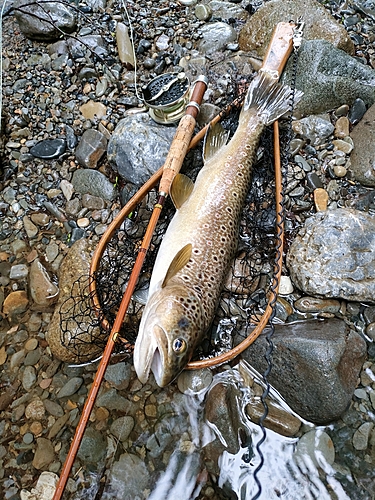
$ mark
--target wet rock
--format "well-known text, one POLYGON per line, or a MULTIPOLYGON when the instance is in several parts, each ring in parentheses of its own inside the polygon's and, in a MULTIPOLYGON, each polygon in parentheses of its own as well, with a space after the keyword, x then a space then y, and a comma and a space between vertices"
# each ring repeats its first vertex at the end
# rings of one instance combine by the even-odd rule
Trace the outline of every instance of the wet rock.
POLYGON ((30 294, 35 303, 40 306, 48 306, 54 304, 58 299, 59 289, 51 280, 45 268, 37 258, 32 263, 30 269, 29 284, 30 290, 30 294))
POLYGON ((62 263, 60 269, 59 280, 60 296, 47 332, 47 340, 53 354, 63 361, 75 363, 93 359, 103 351, 91 341, 96 337, 100 339, 100 331, 98 327, 92 327, 92 312, 90 299, 87 293, 81 296, 81 291, 87 288, 92 248, 87 240, 80 240, 73 244, 62 263), (77 299, 73 297, 79 297, 83 300, 82 305, 82 310, 87 311, 87 315, 80 313, 79 319, 73 314, 72 307, 77 299), (61 331, 60 316, 61 311, 65 320, 65 328, 61 331), (82 280, 81 284, 76 281, 79 276, 82 280))
POLYGON ((62 155, 65 151, 66 147, 66 141, 63 139, 47 139, 38 143, 30 149, 30 152, 34 157, 47 160, 57 158, 62 155))
POLYGON ((247 11, 242 8, 241 5, 237 5, 231 2, 218 0, 213 0, 208 3, 208 7, 209 7, 212 13, 215 18, 219 18, 224 21, 228 21, 230 19, 237 19, 242 21, 246 20, 249 16, 247 11))
POLYGON ((83 207, 87 208, 90 210, 101 210, 105 208, 105 204, 103 199, 89 194, 84 194, 82 197, 82 203, 83 207))
POLYGON ((67 201, 70 201, 73 195, 74 191, 74 189, 71 183, 64 179, 60 182, 60 188, 64 196, 67 201))
MULTIPOLYGON (((299 54, 296 82, 296 88, 305 93, 296 105, 296 112, 303 116, 322 113, 344 104, 352 104, 358 96, 369 106, 375 102, 375 70, 361 63, 341 50, 335 48, 329 43, 323 40, 308 40, 303 42, 299 54)), ((283 81, 290 82, 292 71, 292 65, 288 63, 284 73, 283 81)))
MULTIPOLYGON (((275 325, 275 332, 272 338, 274 346, 272 357, 272 369, 268 381, 279 391, 291 408, 303 418, 312 422, 322 424, 335 420, 341 416, 350 403, 366 353, 366 343, 357 333, 348 329, 343 321, 335 319, 320 321, 313 321, 282 325, 275 325)), ((262 374, 266 368, 264 357, 267 347, 267 342, 263 333, 252 346, 243 353, 243 358, 247 361, 262 374)))
POLYGON ((82 105, 79 109, 85 119, 91 120, 100 119, 106 116, 107 110, 106 106, 104 104, 90 100, 86 103, 82 105))
MULTIPOLYGON (((297 19, 301 16, 305 24, 304 31, 304 40, 326 40, 335 46, 351 54, 354 54, 354 45, 345 29, 328 13, 326 9, 315 0, 275 0, 266 3, 252 16, 241 31, 239 38, 240 49, 247 51, 255 50, 259 56, 263 57, 269 44, 273 30, 277 23, 281 22, 285 22, 291 19, 297 19)), ((311 57, 311 61, 315 60, 311 57)))
POLYGON ((237 34, 234 28, 227 24, 223 22, 216 22, 203 25, 201 29, 202 39, 200 42, 199 47, 200 52, 205 53, 210 53, 219 51, 224 49, 226 45, 237 40, 237 34))
POLYGON ((32 462, 33 467, 39 470, 46 469, 53 461, 55 457, 54 448, 52 442, 48 439, 41 437, 37 439, 37 445, 33 461, 32 462))
POLYGON ((340 307, 340 302, 336 300, 332 299, 321 299, 314 297, 305 297, 298 299, 294 302, 294 306, 298 311, 306 313, 315 313, 324 312, 335 313, 339 311, 340 307))
POLYGON ((135 65, 132 45, 128 31, 128 27, 124 23, 118 22, 116 26, 116 40, 118 51, 119 58, 121 62, 132 67, 135 65))
POLYGON ((119 394, 116 389, 111 389, 99 395, 96 403, 98 407, 104 407, 110 410, 119 410, 124 412, 129 413, 133 405, 130 401, 119 394))
POLYGON ((316 467, 320 467, 326 469, 327 464, 332 465, 335 459, 335 451, 333 443, 329 435, 320 429, 314 429, 302 436, 297 444, 296 451, 294 457, 297 462, 304 462, 307 466, 310 460, 316 467))
POLYGON ((75 30, 76 23, 76 16, 74 10, 67 5, 61 2, 45 2, 41 7, 37 2, 31 3, 27 0, 14 0, 14 12, 21 30, 28 38, 44 42, 56 40, 61 36, 61 30, 69 33, 75 30))
POLYGON ((199 370, 186 370, 181 373, 177 380, 177 384, 180 392, 189 395, 197 395, 201 393, 207 389, 212 382, 213 378, 212 371, 209 369, 203 369, 199 370))
POLYGON ((375 187, 375 104, 368 109, 363 118, 353 130, 350 136, 354 144, 354 149, 351 154, 350 158, 351 162, 351 169, 357 181, 366 186, 375 187))
MULTIPOLYGON (((284 410, 278 407, 271 401, 267 401, 268 411, 267 417, 263 420, 263 425, 267 428, 272 430, 283 436, 291 437, 297 434, 301 426, 301 421, 296 417, 284 410)), ((247 404, 245 409, 246 413, 254 423, 258 424, 260 419, 264 413, 264 405, 260 402, 247 404)))
POLYGON ((219 458, 224 451, 233 454, 237 454, 241 447, 245 448, 251 445, 251 438, 245 421, 241 421, 243 417, 240 408, 241 402, 240 390, 233 384, 229 381, 225 383, 220 382, 213 386, 207 394, 204 416, 210 427, 215 430, 216 439, 204 447, 204 454, 207 460, 207 465, 210 472, 218 472, 218 466, 219 458))
POLYGON ((2 311, 4 315, 11 317, 9 318, 13 318, 16 316, 25 312, 28 306, 29 300, 28 302, 27 292, 22 290, 18 290, 13 292, 12 292, 4 299, 2 311))
POLYGON ((72 179, 72 184, 76 192, 83 194, 87 193, 104 199, 112 202, 117 193, 115 186, 100 172, 92 169, 79 169, 74 172, 72 179))
POLYGON ((349 135, 349 120, 346 116, 343 116, 339 117, 335 124, 335 126, 334 133, 335 137, 343 139, 349 135))
POLYGON ((144 490, 150 485, 150 477, 149 472, 144 462, 136 455, 130 453, 126 453, 121 455, 118 461, 114 462, 110 470, 108 482, 111 485, 109 493, 112 493, 112 498, 119 498, 128 499, 142 498, 144 490))
POLYGON ((287 263, 293 282, 306 294, 316 296, 324 296, 328 298, 342 298, 348 300, 369 302, 373 303, 375 295, 375 255, 368 250, 375 245, 375 225, 374 217, 363 212, 352 209, 336 209, 318 213, 307 220, 290 247, 287 257, 287 263))
POLYGON ((324 140, 332 134, 334 130, 334 127, 329 120, 323 118, 319 116, 312 115, 302 119, 294 121, 292 125, 293 131, 301 136, 305 139, 309 140, 313 146, 319 145, 324 142, 324 140))
POLYGON ((118 440, 122 441, 126 441, 134 427, 134 419, 130 416, 124 416, 114 420, 110 428, 110 431, 118 440))
POLYGON ((142 184, 163 165, 175 132, 175 127, 166 127, 153 121, 149 115, 145 113, 129 116, 119 121, 109 141, 107 154, 110 162, 122 178, 138 186, 142 184))
POLYGON ((77 455, 79 459, 85 463, 92 464, 98 464, 105 457, 106 451, 106 444, 107 442, 105 437, 102 433, 98 433, 96 430, 91 427, 89 427, 85 432, 79 449, 77 455))
POLYGON ((103 134, 97 130, 93 129, 87 129, 83 134, 75 153, 77 161, 84 167, 87 168, 95 169, 99 161, 105 152, 107 148, 107 140, 103 134))

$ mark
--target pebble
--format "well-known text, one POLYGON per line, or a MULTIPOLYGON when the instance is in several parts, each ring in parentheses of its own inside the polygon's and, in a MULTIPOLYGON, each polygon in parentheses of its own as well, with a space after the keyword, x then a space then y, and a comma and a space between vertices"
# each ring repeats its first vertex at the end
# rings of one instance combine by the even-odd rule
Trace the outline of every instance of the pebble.
POLYGON ((339 139, 337 139, 332 141, 333 145, 334 143, 335 150, 338 150, 343 152, 346 154, 350 154, 353 149, 353 144, 347 141, 339 139))
POLYGON ((33 156, 37 158, 49 160, 60 157, 65 151, 66 147, 66 141, 63 139, 47 139, 38 143, 34 146, 30 148, 30 152, 33 156))
POLYGON ((19 290, 10 293, 4 300, 3 304, 3 308, 2 310, 4 314, 12 318, 12 317, 16 316, 25 312, 28 306, 29 302, 27 295, 27 291, 19 290))
POLYGON ((97 168, 98 163, 105 152, 107 148, 107 140, 103 134, 97 130, 90 128, 84 132, 77 148, 76 149, 76 157, 78 161, 83 167, 88 168, 97 168))
POLYGON ((212 371, 209 369, 203 369, 199 370, 186 370, 181 373, 177 380, 177 386, 181 393, 189 395, 197 395, 203 392, 209 387, 212 382, 213 378, 212 371))
POLYGON ((133 417, 129 416, 120 417, 113 422, 110 428, 110 432, 118 439, 123 442, 127 440, 130 434, 134 427, 135 423, 133 417))
POLYGON ((338 300, 330 299, 321 299, 314 297, 304 296, 294 302, 294 307, 301 312, 307 313, 326 312, 335 313, 340 310, 340 303, 338 300))
POLYGON ((33 339, 29 339, 25 344, 25 347, 26 351, 31 351, 35 350, 38 346, 38 339, 32 338, 33 339))
POLYGON ((347 174, 347 169, 343 166, 339 165, 335 165, 333 170, 335 175, 340 178, 343 177, 347 174))
POLYGON ((357 429, 353 436, 353 445, 356 450, 366 450, 368 446, 369 437, 372 430, 374 426, 374 422, 365 422, 357 429))
POLYGON ((27 392, 31 390, 31 389, 35 383, 37 378, 35 368, 32 366, 26 366, 23 373, 22 378, 22 383, 23 387, 27 392))
POLYGON ((107 108, 105 105, 100 102, 96 102, 96 101, 91 100, 86 103, 82 105, 79 109, 85 119, 90 120, 100 119, 106 116, 107 112, 107 108))
POLYGON ((32 262, 30 269, 29 283, 30 289, 30 294, 35 303, 41 306, 47 306, 52 304, 56 302, 58 298, 59 289, 52 281, 45 268, 38 259, 37 259, 32 262))
POLYGON ((56 396, 60 399, 61 398, 67 397, 71 396, 77 392, 81 386, 84 380, 80 377, 72 377, 72 378, 68 380, 64 386, 59 390, 56 396))
POLYGON ((38 470, 42 470, 47 468, 51 464, 55 458, 55 454, 54 449, 52 442, 48 439, 41 437, 37 438, 37 445, 33 461, 32 462, 33 467, 38 470))
POLYGON ((43 402, 40 398, 37 398, 27 405, 25 412, 25 415, 27 419, 38 420, 38 421, 42 420, 45 414, 45 408, 43 402))
POLYGON ((328 202, 329 198, 328 194, 326 190, 322 188, 318 188, 314 189, 314 200, 315 206, 317 211, 323 211, 327 210, 328 202))
POLYGON ((312 430, 303 435, 298 441, 294 457, 299 461, 305 462, 308 467, 308 460, 311 460, 316 467, 326 468, 326 464, 332 465, 335 459, 335 449, 332 441, 329 435, 325 431, 319 430, 312 430))
MULTIPOLYGON (((350 125, 349 119, 345 116, 340 116, 335 123, 334 136, 339 139, 342 139, 348 136, 349 136, 349 123, 350 125)), ((336 110, 336 114, 337 116, 337 112, 336 110)))
POLYGON ((354 125, 358 123, 364 115, 366 111, 366 106, 363 100, 359 98, 357 98, 354 102, 350 109, 348 118, 351 124, 354 125))
MULTIPOLYGON (((275 406, 273 402, 267 401, 268 413, 264 421, 264 426, 283 436, 291 437, 297 434, 301 426, 301 421, 296 417, 284 410, 275 406)), ((246 412, 253 422, 258 423, 264 412, 264 407, 262 402, 247 404, 246 407, 246 412)))

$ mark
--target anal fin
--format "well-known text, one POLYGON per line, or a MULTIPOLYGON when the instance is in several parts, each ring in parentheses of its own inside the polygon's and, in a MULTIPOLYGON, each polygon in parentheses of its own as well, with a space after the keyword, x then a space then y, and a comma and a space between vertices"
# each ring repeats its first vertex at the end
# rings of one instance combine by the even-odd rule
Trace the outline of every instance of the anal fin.
POLYGON ((166 286, 167 282, 181 270, 188 262, 191 256, 192 252, 192 246, 190 243, 186 245, 180 250, 179 250, 173 259, 167 271, 166 275, 162 284, 162 288, 166 286))

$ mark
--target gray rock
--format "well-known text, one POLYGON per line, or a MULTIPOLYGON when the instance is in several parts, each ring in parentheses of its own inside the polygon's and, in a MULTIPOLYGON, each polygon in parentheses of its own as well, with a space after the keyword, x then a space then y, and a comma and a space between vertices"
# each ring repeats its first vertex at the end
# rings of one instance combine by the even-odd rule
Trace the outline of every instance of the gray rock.
MULTIPOLYGON (((322 113, 345 104, 351 105, 359 96, 367 105, 372 105, 375 101, 375 70, 363 64, 343 51, 336 48, 325 40, 309 40, 302 43, 299 53, 296 83, 296 88, 305 93, 295 108, 300 115, 306 115, 322 113)), ((292 71, 292 61, 289 60, 282 80, 290 83, 292 71)))
POLYGON ((79 459, 85 463, 92 464, 98 464, 105 457, 107 441, 104 434, 96 431, 93 427, 89 427, 85 432, 80 446, 77 455, 79 459))
MULTIPOLYGON (((354 45, 344 27, 338 23, 322 5, 315 0, 274 0, 266 3, 252 16, 241 31, 239 37, 240 49, 248 51, 255 50, 259 56, 263 57, 269 44, 273 30, 277 23, 281 22, 285 22, 291 19, 297 19, 301 17, 305 23, 303 36, 305 40, 326 40, 335 46, 351 54, 354 54, 354 45)), ((311 57, 311 61, 315 60, 311 57)))
POLYGON ((119 410, 123 412, 129 413, 133 406, 133 405, 130 401, 119 394, 116 389, 111 389, 103 393, 99 394, 96 404, 99 407, 104 407, 110 410, 119 410))
POLYGON ((353 445, 356 450, 366 450, 368 446, 368 442, 369 440, 370 434, 375 423, 371 422, 365 422, 357 429, 353 436, 353 445))
MULTIPOLYGON (((336 420, 348 407, 357 384, 358 377, 366 354, 366 342, 355 332, 349 330, 343 321, 336 319, 302 322, 275 326, 275 332, 272 338, 274 346, 272 357, 272 369, 268 380, 280 393, 292 409, 305 419, 315 423, 321 424, 336 420)), ((264 357, 268 344, 263 333, 251 347, 246 350, 241 356, 262 374, 267 366, 264 357)))
POLYGON ((76 393, 81 386, 84 380, 80 377, 74 377, 70 379, 69 379, 67 383, 61 388, 57 394, 57 396, 60 400, 60 398, 68 397, 76 393))
POLYGON ((43 470, 47 469, 54 459, 55 455, 54 448, 52 442, 48 439, 41 437, 37 439, 37 445, 33 461, 32 462, 33 467, 39 470, 43 470))
POLYGON ((293 131, 298 134, 303 138, 309 140, 314 147, 324 142, 325 139, 333 133, 334 127, 330 121, 320 116, 310 115, 310 116, 297 120, 292 123, 293 131))
POLYGON ((130 182, 139 186, 146 182, 150 176, 158 170, 163 164, 168 153, 175 131, 175 127, 168 127, 158 124, 152 120, 148 113, 140 113, 132 116, 128 116, 120 121, 114 131, 108 144, 108 149, 107 153, 109 161, 118 172, 121 177, 130 182))
POLYGON ((93 129, 89 129, 84 132, 77 148, 76 149, 76 158, 81 165, 86 168, 90 168, 95 169, 99 161, 105 152, 107 148, 107 140, 103 134, 97 130, 93 129))
POLYGON ((354 149, 351 154, 350 158, 351 162, 351 169, 357 181, 366 186, 375 187, 375 104, 368 109, 363 118, 353 130, 350 136, 354 143, 354 149))
POLYGON ((45 307, 54 304, 58 299, 59 289, 52 281, 46 269, 38 259, 35 259, 32 263, 30 269, 29 284, 31 297, 37 305, 45 307))
POLYGON ((375 217, 355 209, 333 209, 324 212, 320 212, 307 219, 304 226, 300 231, 290 247, 287 257, 287 263, 293 283, 308 295, 332 298, 342 298, 346 300, 355 301, 375 302, 375 256, 373 250, 375 243, 375 217))
POLYGON ((125 389, 128 387, 131 376, 131 366, 129 363, 121 362, 108 366, 108 367, 104 376, 105 380, 115 387, 116 389, 121 390, 125 389))
POLYGON ((76 192, 83 194, 87 193, 105 199, 103 200, 113 201, 117 194, 115 186, 109 181, 105 175, 98 171, 91 169, 79 169, 74 172, 71 182, 76 192))
POLYGON ((110 428, 110 431, 115 437, 121 441, 126 441, 134 427, 134 421, 133 417, 129 416, 120 417, 113 422, 110 428))
POLYGON ((44 2, 46 3, 30 2, 27 0, 14 0, 14 13, 21 30, 26 37, 44 42, 49 41, 53 41, 57 39, 61 36, 61 30, 69 33, 75 30, 76 24, 76 14, 69 6, 62 2, 44 2))
POLYGON ((29 391, 32 388, 36 381, 36 372, 34 367, 30 366, 26 366, 22 376, 22 384, 25 391, 29 391))
POLYGON ((213 0, 208 3, 209 8, 212 12, 213 17, 222 19, 223 21, 227 21, 230 19, 246 20, 249 16, 248 12, 241 7, 241 5, 237 5, 233 2, 217 0, 213 0))
POLYGON ((317 467, 325 468, 327 464, 332 465, 335 458, 335 451, 333 443, 328 434, 320 429, 314 429, 303 435, 297 443, 296 450, 294 457, 298 462, 305 462, 307 466, 310 460, 317 467))
POLYGON ((219 51, 224 49, 228 43, 233 42, 237 40, 237 34, 234 28, 223 22, 216 22, 203 25, 201 29, 202 39, 199 44, 199 48, 200 52, 205 53, 210 53, 219 51))
POLYGON ((113 464, 109 473, 108 483, 111 485, 112 496, 107 498, 115 498, 119 500, 127 500, 139 498, 143 498, 144 496, 143 491, 149 486, 150 480, 150 475, 144 462, 136 455, 129 453, 127 453, 120 456, 119 460, 113 464))

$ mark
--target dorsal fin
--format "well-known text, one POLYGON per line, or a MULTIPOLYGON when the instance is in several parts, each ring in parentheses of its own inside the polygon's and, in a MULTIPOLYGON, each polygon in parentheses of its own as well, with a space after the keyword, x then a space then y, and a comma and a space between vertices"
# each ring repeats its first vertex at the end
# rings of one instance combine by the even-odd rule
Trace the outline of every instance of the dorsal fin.
POLYGON ((229 135, 229 131, 225 130, 219 122, 218 122, 212 126, 209 126, 207 131, 205 135, 203 147, 203 156, 205 163, 216 154, 215 153, 225 146, 228 140, 229 135))
POLYGON ((179 209, 189 197, 194 187, 194 183, 190 178, 183 174, 177 174, 174 178, 170 190, 170 195, 174 205, 175 205, 176 209, 179 209))
POLYGON ((162 284, 162 288, 166 286, 167 282, 181 270, 188 262, 191 256, 192 252, 192 246, 190 243, 186 245, 180 250, 179 250, 173 259, 169 267, 163 282, 162 284))

